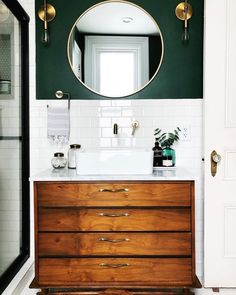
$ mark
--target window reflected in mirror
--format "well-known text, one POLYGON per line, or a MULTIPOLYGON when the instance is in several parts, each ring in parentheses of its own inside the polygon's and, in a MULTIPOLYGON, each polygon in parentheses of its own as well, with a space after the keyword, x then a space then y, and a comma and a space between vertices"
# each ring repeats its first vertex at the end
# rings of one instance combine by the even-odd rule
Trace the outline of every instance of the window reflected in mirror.
POLYGON ((135 74, 135 57, 133 52, 124 52, 120 51, 114 52, 108 52, 104 51, 99 54, 98 61, 100 69, 97 79, 100 77, 99 84, 97 88, 97 91, 107 96, 111 96, 111 94, 118 97, 123 96, 127 93, 131 93, 135 91, 136 87, 135 74), (122 85, 122 87, 119 86, 122 85))
POLYGON ((160 29, 154 19, 142 8, 130 2, 116 1, 106 1, 93 6, 82 14, 75 23, 70 33, 68 41, 68 56, 70 65, 74 74, 81 83, 91 90, 101 95, 109 97, 122 97, 134 94, 146 86, 155 77, 159 70, 163 56, 163 41, 160 29))

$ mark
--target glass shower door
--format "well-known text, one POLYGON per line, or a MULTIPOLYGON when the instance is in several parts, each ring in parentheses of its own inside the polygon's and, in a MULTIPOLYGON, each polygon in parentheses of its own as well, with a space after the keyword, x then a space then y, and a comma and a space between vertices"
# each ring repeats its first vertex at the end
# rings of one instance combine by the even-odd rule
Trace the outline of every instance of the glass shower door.
POLYGON ((20 75, 19 70, 20 70, 19 57, 20 49, 19 24, 17 20, 5 5, 0 1, 1 16, 0 21, 0 277, 20 253, 21 227, 20 219, 21 205, 21 186, 20 182, 21 172, 21 116, 20 112, 21 108, 20 89, 19 79, 20 75), (12 70, 14 66, 14 74, 12 70))
POLYGON ((28 49, 23 46, 25 39, 22 23, 19 19, 19 7, 16 15, 13 10, 17 9, 16 1, 10 8, 7 6, 10 1, 0 1, 0 294, 29 255, 29 212, 26 211, 29 209, 28 178, 28 129, 28 110, 24 108, 28 105, 27 93, 24 89, 25 85, 24 78, 27 76, 23 70, 25 63, 24 56, 28 49), (26 51, 23 53, 24 47, 26 51))

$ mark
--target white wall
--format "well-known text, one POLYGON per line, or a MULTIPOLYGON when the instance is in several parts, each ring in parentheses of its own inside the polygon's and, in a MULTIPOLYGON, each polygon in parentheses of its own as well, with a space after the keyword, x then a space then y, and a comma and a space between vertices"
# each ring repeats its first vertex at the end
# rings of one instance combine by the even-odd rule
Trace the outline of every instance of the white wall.
MULTIPOLYGON (((202 281, 203 273, 203 197, 201 180, 202 172, 202 105, 203 101, 200 99, 190 100, 115 100, 71 101, 71 136, 70 143, 79 143, 85 148, 126 146, 145 147, 152 148, 154 139, 153 132, 157 127, 172 131, 176 126, 183 127, 187 127, 190 131, 190 139, 186 141, 181 140, 176 147, 177 157, 177 166, 184 166, 196 172, 200 177, 196 191, 196 236, 197 258, 197 274, 202 281), (131 136, 131 122, 135 119, 140 122, 140 127, 134 137, 131 136), (117 122, 120 127, 118 137, 112 134, 112 124, 117 122)), ((40 101, 35 99, 35 35, 34 12, 34 1, 30 0, 20 0, 23 6, 29 14, 31 19, 30 26, 30 118, 31 129, 30 131, 31 139, 31 174, 34 174, 44 169, 50 168, 50 161, 54 152, 60 150, 66 153, 68 149, 68 145, 60 149, 50 144, 47 138, 47 104, 56 106, 61 105, 66 105, 65 101, 61 102, 57 101, 40 101)), ((210 294, 211 290, 199 290, 197 294, 210 294)), ((32 294, 31 291, 25 289, 21 294, 32 294)), ((230 293, 225 291, 225 295, 230 293)))

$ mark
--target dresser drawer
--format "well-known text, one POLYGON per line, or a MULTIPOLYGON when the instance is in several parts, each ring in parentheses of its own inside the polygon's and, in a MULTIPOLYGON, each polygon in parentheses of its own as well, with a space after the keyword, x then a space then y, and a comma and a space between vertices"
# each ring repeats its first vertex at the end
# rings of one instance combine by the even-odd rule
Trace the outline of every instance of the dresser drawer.
POLYGON ((133 233, 127 232, 129 233, 39 233, 38 252, 40 256, 76 256, 87 255, 108 256, 117 255, 115 256, 124 255, 175 255, 191 255, 191 233, 133 233))
POLYGON ((59 208, 39 208, 38 219, 38 230, 41 231, 191 231, 191 212, 189 208, 169 209, 131 209, 127 208, 119 209, 115 208, 111 209, 99 209, 59 208))
POLYGON ((40 206, 95 206, 99 207, 106 206, 112 207, 113 206, 191 206, 191 191, 192 181, 184 182, 142 182, 144 183, 136 182, 131 183, 129 182, 116 182, 108 183, 110 182, 98 183, 94 182, 86 183, 51 183, 43 182, 37 183, 36 188, 39 207, 40 206))
POLYGON ((63 259, 51 258, 39 258, 39 285, 56 286, 88 285, 91 283, 95 285, 101 283, 113 284, 115 283, 130 284, 134 283, 142 285, 144 284, 164 286, 172 286, 170 285, 181 286, 192 285, 192 262, 190 258, 108 258, 67 258, 63 259))

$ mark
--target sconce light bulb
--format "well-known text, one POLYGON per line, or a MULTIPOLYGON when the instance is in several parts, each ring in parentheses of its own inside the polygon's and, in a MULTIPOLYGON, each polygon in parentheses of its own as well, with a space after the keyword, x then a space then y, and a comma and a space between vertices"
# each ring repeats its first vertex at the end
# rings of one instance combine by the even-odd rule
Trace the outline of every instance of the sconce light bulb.
POLYGON ((188 27, 185 27, 182 35, 182 42, 187 45, 189 43, 189 39, 190 39, 188 27))
POLYGON ((44 28, 42 32, 41 41, 44 45, 45 43, 45 45, 50 43, 50 40, 49 33, 48 29, 46 29, 44 28))

